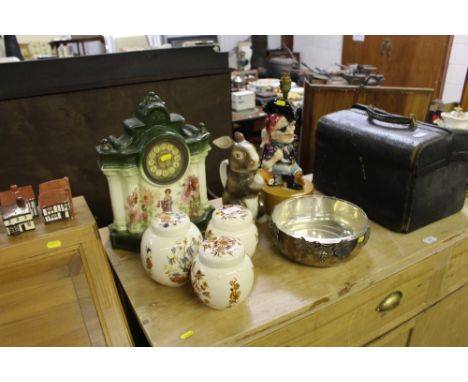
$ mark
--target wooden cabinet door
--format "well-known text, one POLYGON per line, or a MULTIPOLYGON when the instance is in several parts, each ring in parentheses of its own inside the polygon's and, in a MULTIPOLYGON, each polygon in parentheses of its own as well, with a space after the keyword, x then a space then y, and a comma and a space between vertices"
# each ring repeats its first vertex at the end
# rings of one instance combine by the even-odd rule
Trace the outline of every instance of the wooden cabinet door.
POLYGON ((133 342, 113 278, 111 269, 100 241, 94 219, 83 197, 73 198, 75 218, 46 225, 36 220, 36 229, 13 237, 8 236, 0 226, 0 346, 131 346, 133 342))
POLYGON ((452 36, 408 36, 388 35, 386 36, 365 36, 364 41, 353 41, 352 36, 344 36, 342 58, 342 64, 355 63, 374 65, 378 68, 377 72, 385 75, 384 86, 422 87, 434 88, 435 97, 441 97, 452 43, 452 36))
POLYGON ((0 346, 106 346, 106 341, 99 322, 98 314, 92 299, 88 282, 83 268, 82 259, 78 251, 44 254, 0 269, 0 276, 2 280, 0 287, 0 346))
POLYGON ((468 346, 468 285, 465 286, 450 295, 417 317, 415 326, 411 337, 410 346, 468 346))
MULTIPOLYGON (((343 36, 342 63, 345 64, 351 64, 356 63, 373 65, 377 67, 377 73, 384 73, 387 66, 387 58, 385 54, 386 41, 390 36, 370 35, 366 35, 363 41, 357 41, 353 40, 353 36, 343 36)), ((386 81, 384 84, 387 85, 386 81)))

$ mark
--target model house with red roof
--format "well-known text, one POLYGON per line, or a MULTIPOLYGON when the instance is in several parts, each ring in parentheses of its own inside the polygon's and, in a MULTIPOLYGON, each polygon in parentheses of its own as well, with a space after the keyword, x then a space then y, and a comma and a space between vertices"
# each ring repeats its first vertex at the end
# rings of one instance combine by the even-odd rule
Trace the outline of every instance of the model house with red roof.
POLYGON ((68 177, 63 178, 41 183, 39 186, 39 209, 41 210, 45 223, 49 223, 74 217, 71 191, 68 177))
POLYGON ((38 216, 38 213, 35 196, 31 186, 16 187, 16 185, 12 185, 8 191, 0 192, 0 206, 1 213, 8 235, 20 234, 22 232, 34 229, 35 225, 33 220, 35 216, 38 216))

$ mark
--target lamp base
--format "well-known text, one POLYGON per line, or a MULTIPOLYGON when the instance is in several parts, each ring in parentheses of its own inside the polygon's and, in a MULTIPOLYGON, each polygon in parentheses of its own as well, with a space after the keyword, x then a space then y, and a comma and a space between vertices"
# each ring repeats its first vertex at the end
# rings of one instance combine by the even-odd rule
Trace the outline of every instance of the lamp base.
POLYGON ((288 188, 285 186, 264 186, 262 190, 264 196, 266 213, 271 214, 275 206, 282 201, 292 197, 309 195, 314 192, 314 187, 312 183, 308 180, 304 179, 304 185, 302 190, 295 190, 288 188))

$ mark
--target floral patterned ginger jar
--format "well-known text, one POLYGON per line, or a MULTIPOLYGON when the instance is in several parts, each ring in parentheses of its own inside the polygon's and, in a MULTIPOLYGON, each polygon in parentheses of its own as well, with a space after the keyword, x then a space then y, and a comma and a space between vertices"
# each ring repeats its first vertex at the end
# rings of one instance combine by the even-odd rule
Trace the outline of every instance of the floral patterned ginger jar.
POLYGON ((254 255, 258 242, 258 230, 253 220, 252 212, 246 207, 239 205, 227 205, 223 207, 215 210, 209 223, 206 230, 205 237, 208 239, 212 239, 221 236, 233 237, 239 239, 245 248, 246 253, 250 258, 254 255))
POLYGON ((253 265, 250 257, 246 255, 245 250, 240 240, 230 237, 224 237, 222 236, 215 239, 209 239, 202 242, 198 249, 198 254, 194 259, 191 271, 191 279, 192 285, 196 293, 202 302, 212 308, 220 310, 233 307, 246 299, 252 288, 254 280, 254 274, 253 265))
POLYGON ((202 242, 203 238, 198 228, 193 224, 185 213, 179 212, 166 212, 156 217, 152 220, 151 224, 145 231, 142 237, 140 249, 142 263, 145 269, 154 281, 164 285, 176 287, 185 284, 190 276, 190 270, 193 258, 196 252, 196 247, 202 242))

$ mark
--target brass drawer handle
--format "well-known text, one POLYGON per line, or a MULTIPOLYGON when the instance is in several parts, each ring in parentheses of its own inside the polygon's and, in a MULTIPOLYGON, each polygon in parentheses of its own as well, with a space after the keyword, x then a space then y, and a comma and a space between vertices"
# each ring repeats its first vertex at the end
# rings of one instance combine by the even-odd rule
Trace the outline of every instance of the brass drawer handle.
POLYGON ((402 292, 398 291, 395 291, 386 297, 378 306, 376 310, 379 312, 384 312, 389 311, 397 307, 400 303, 401 299, 403 296, 402 292))

